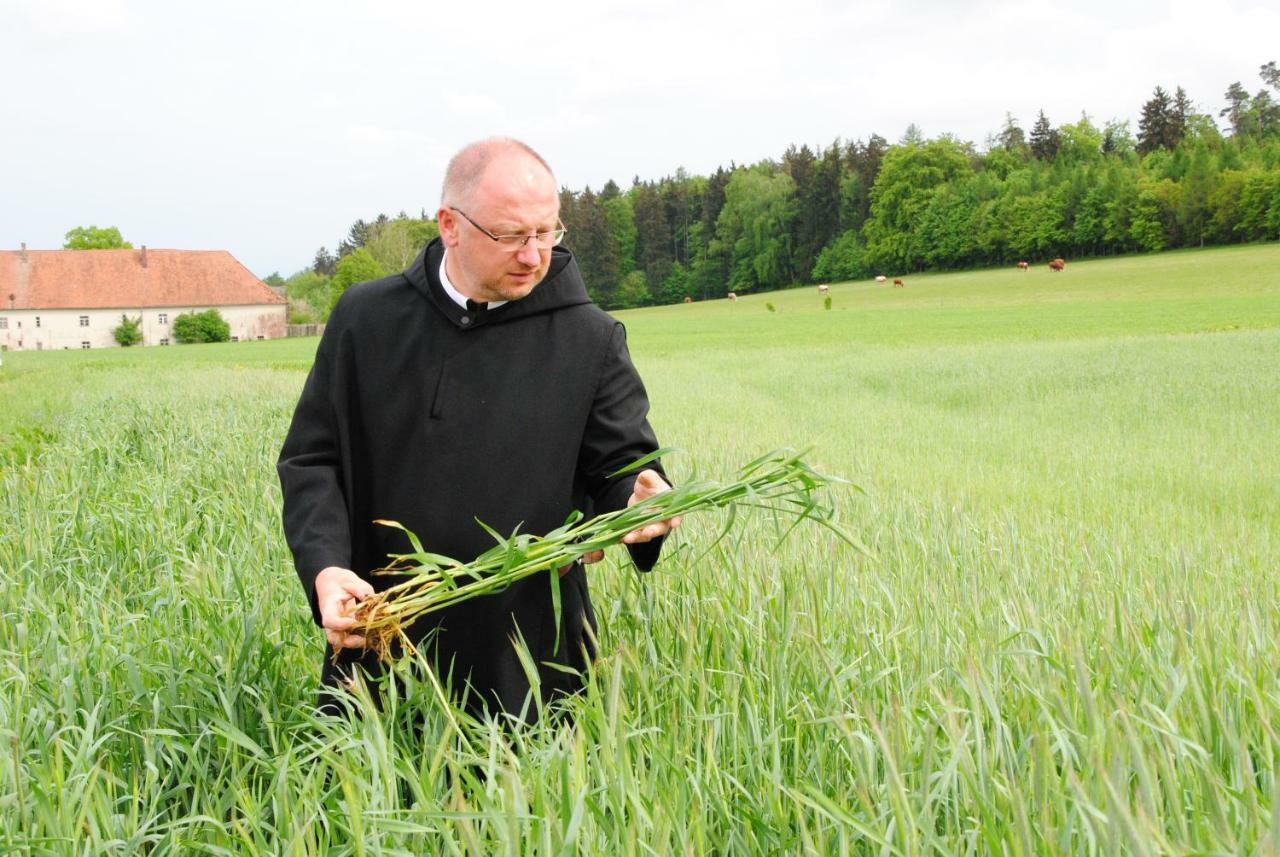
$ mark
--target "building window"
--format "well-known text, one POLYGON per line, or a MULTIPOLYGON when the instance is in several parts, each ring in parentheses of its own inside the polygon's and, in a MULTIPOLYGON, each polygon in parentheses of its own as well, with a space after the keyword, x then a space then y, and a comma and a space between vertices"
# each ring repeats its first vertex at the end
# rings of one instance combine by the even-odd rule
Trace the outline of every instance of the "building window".
POLYGON ((0 317, 0 329, 8 329, 8 317, 0 317))
POLYGON ((90 349, 92 344, 88 341, 81 341, 81 349, 90 349))
POLYGON ((168 324, 167 313, 158 313, 158 324, 168 324))
POLYGON ((89 316, 85 315, 81 315, 79 318, 79 326, 84 327, 89 327, 89 316))
POLYGON ((35 327, 40 329, 41 325, 41 318, 37 315, 34 320, 35 320, 35 327))
POLYGON ((164 346, 168 346, 170 343, 168 338, 161 338, 159 342, 160 345, 164 346))

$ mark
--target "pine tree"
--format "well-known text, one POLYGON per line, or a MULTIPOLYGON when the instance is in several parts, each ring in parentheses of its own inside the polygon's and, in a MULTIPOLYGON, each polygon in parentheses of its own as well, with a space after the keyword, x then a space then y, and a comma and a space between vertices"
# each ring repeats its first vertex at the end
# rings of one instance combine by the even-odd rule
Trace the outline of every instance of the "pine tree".
POLYGON ((1168 95, 1161 87, 1157 86, 1151 99, 1144 104, 1139 126, 1137 149, 1139 153, 1145 154, 1162 148, 1167 149, 1172 148, 1171 139, 1171 129, 1173 122, 1173 105, 1168 95))
POLYGON ((1218 113, 1220 117, 1227 118, 1233 135, 1238 136, 1246 132, 1250 101, 1250 96, 1239 81, 1231 83, 1224 95, 1228 105, 1218 113))
POLYGON ((1193 116, 1193 107, 1184 89, 1180 86, 1175 89, 1173 108, 1170 116, 1169 139, 1169 147, 1174 148, 1183 141, 1190 126, 1190 122, 1193 116))
POLYGON ((1266 89, 1262 89, 1254 96, 1250 110, 1251 124, 1256 129, 1260 138, 1280 131, 1280 104, 1270 94, 1266 89))
POLYGON ((636 259, 639 269, 643 271, 651 292, 661 284, 671 269, 672 258, 669 228, 664 204, 658 189, 651 183, 638 183, 631 189, 636 229, 636 259))
POLYGON ((1018 124, 1014 116, 1010 113, 1006 113, 1005 125, 996 139, 999 146, 1009 152, 1021 153, 1027 147, 1026 135, 1024 131, 1018 124))
POLYGON ((322 246, 316 253, 313 263, 312 269, 316 274, 327 277, 333 276, 336 268, 337 258, 330 253, 327 248, 322 246))
POLYGON ((817 191, 815 175, 817 159, 806 143, 798 149, 792 144, 784 154, 784 168, 794 182, 797 205, 796 216, 791 222, 793 256, 796 269, 807 273, 811 270, 823 243, 822 238, 823 201, 817 191))
POLYGON ((1261 66, 1259 74, 1265 83, 1280 92, 1280 68, 1277 67, 1277 63, 1273 60, 1261 66))
POLYGON ((1043 110, 1040 109, 1037 120, 1030 133, 1030 148, 1033 156, 1040 160, 1049 161, 1053 159, 1061 145, 1061 138, 1059 132, 1051 126, 1043 110))

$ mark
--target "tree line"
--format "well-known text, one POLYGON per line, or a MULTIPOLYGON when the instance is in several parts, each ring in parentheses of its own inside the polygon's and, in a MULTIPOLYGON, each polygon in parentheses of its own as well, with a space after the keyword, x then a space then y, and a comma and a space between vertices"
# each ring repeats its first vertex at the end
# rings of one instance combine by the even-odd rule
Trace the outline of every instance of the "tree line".
MULTIPOLYGON (((1097 126, 1088 116, 1055 127, 1041 110, 1029 132, 1011 115, 981 148, 946 133, 930 140, 914 125, 893 145, 880 135, 818 147, 791 146, 777 159, 719 168, 705 177, 680 171, 657 181, 634 178, 629 189, 609 180, 598 191, 561 189, 561 216, 593 300, 610 309, 707 299, 814 282, 920 271, 983 267, 1061 256, 1071 258, 1280 239, 1280 72, 1274 60, 1259 68, 1263 86, 1252 96, 1239 81, 1228 86, 1218 116, 1198 112, 1184 89, 1158 86, 1143 106, 1136 135, 1125 120, 1097 126)), ((349 284, 403 269, 438 230, 426 213, 356 222, 333 254, 321 247, 312 266, 288 279, 287 289, 312 316, 321 317, 349 284)))

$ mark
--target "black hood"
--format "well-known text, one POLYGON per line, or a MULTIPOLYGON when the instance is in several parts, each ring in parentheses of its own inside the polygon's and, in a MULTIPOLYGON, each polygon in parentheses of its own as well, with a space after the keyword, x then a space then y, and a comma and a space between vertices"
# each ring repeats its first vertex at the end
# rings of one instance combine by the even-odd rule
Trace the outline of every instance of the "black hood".
POLYGON ((565 307, 591 303, 575 259, 570 251, 563 247, 553 247, 551 262, 546 276, 525 298, 508 302, 500 307, 477 314, 470 313, 455 303, 446 293, 439 279, 439 271, 445 248, 440 238, 436 238, 427 244, 411 265, 402 272, 404 277, 440 312, 460 329, 473 329, 477 327, 501 323, 565 307))

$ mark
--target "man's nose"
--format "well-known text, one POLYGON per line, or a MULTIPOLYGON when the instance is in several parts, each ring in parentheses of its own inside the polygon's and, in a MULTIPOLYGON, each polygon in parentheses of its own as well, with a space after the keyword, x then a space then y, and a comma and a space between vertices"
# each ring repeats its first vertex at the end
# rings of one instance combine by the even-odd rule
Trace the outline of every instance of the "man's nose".
POLYGON ((521 263, 531 267, 535 267, 540 264, 541 258, 539 249, 532 238, 517 251, 517 258, 521 263))

